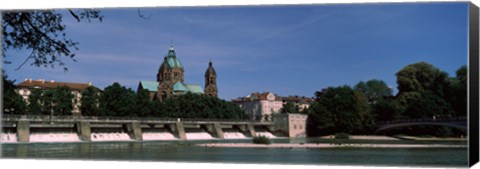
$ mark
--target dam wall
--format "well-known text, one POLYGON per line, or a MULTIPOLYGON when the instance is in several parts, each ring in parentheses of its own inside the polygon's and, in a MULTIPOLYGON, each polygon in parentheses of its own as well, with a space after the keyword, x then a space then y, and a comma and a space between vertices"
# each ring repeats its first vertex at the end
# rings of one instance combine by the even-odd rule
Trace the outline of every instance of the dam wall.
POLYGON ((2 130, 0 142, 67 142, 78 141, 85 142, 108 141, 132 141, 155 140, 189 140, 212 139, 247 139, 257 135, 266 135, 270 137, 285 137, 283 136, 277 136, 271 133, 278 132, 277 127, 274 122, 245 121, 206 119, 160 118, 134 118, 112 117, 98 117, 90 116, 86 117, 72 116, 26 116, 4 115, 2 121, 2 130), (262 130, 259 134, 256 130, 262 130))

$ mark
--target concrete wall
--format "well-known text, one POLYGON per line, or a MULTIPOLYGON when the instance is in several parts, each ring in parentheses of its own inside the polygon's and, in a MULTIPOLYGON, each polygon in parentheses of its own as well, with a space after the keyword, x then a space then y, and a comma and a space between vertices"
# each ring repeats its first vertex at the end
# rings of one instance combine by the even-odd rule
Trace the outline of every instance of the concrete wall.
POLYGON ((277 129, 278 130, 279 130, 290 137, 306 137, 306 123, 308 115, 302 114, 278 114, 274 116, 275 127, 276 125, 277 129))
POLYGON ((306 127, 307 115, 301 114, 288 114, 289 124, 289 137, 306 137, 306 127))
POLYGON ((14 116, 2 119, 3 123, 12 123, 11 127, 15 126, 17 129, 17 138, 19 142, 30 142, 30 127, 38 127, 47 129, 50 128, 65 127, 74 129, 81 141, 91 141, 92 127, 97 128, 111 128, 124 127, 124 131, 126 131, 133 140, 143 141, 142 126, 147 127, 154 126, 162 128, 168 128, 174 136, 181 140, 187 140, 185 128, 199 128, 204 125, 208 129, 207 131, 215 137, 222 139, 224 138, 224 129, 229 128, 236 128, 246 136, 249 137, 256 136, 255 127, 265 127, 272 131, 276 131, 282 127, 280 126, 272 126, 273 123, 243 122, 207 122, 203 121, 195 122, 184 122, 176 121, 178 122, 167 121, 163 122, 161 121, 157 122, 137 120, 121 120, 117 121, 111 120, 107 121, 103 121, 96 119, 67 118, 49 118, 48 116, 42 117, 40 116, 31 118, 23 116, 13 117, 14 116))
POLYGON ((134 122, 126 124, 125 123, 125 127, 127 132, 131 139, 133 139, 137 141, 142 141, 143 139, 141 128, 141 124, 138 122, 134 122))
POLYGON ((30 123, 29 121, 25 119, 22 119, 18 121, 17 126, 17 137, 19 142, 29 142, 30 138, 30 123))
POLYGON ((81 121, 76 124, 77 132, 78 136, 79 135, 80 140, 85 141, 91 141, 91 127, 89 122, 87 121, 81 121))
POLYGON ((182 140, 186 140, 186 135, 184 126, 182 122, 176 122, 174 126, 175 128, 175 133, 181 141, 182 140))

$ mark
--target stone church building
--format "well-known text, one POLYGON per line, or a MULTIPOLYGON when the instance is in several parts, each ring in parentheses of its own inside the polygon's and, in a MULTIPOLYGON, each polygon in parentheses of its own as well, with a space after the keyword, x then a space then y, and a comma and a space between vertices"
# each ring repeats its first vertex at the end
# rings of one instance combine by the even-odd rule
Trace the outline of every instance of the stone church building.
POLYGON ((143 89, 147 89, 150 93, 150 97, 153 99, 157 99, 161 101, 166 99, 172 97, 184 94, 189 92, 199 94, 205 94, 211 96, 218 97, 218 91, 216 83, 216 77, 217 77, 215 69, 214 69, 211 61, 209 62, 208 67, 205 73, 205 83, 204 90, 200 85, 194 84, 189 84, 185 83, 184 78, 184 73, 185 71, 183 65, 177 57, 172 44, 169 50, 158 70, 156 77, 156 82, 150 81, 140 81, 137 92, 143 89))

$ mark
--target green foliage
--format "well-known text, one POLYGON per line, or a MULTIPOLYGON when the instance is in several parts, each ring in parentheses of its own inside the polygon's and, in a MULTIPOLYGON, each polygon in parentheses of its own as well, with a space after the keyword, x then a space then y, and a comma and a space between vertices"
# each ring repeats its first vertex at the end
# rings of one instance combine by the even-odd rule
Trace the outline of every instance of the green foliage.
POLYGON ((26 109, 26 104, 22 97, 16 92, 15 91, 14 81, 10 80, 7 79, 7 77, 4 72, 2 72, 3 88, 3 112, 6 114, 21 114, 25 113, 26 109))
POLYGON ((102 111, 100 107, 101 99, 101 92, 96 87, 90 86, 81 92, 82 97, 80 100, 81 103, 80 108, 81 114, 84 116, 94 116, 98 115, 102 111))
MULTIPOLYGON (((75 61, 72 49, 78 50, 77 45, 79 44, 66 36, 66 25, 62 22, 63 14, 54 10, 45 10, 27 11, 8 11, 2 12, 2 47, 3 51, 6 51, 10 49, 23 50, 21 49, 31 50, 30 56, 26 56, 25 61, 19 65, 18 69, 28 61, 28 60, 33 59, 32 65, 36 66, 53 67, 57 64, 67 70, 65 64, 62 60, 63 57, 71 58, 75 61)), ((69 13, 79 22, 85 19, 90 22, 93 19, 98 19, 101 21, 103 17, 99 11, 88 9, 80 11, 68 10, 69 13)), ((4 59, 4 63, 11 63, 5 59, 4 59)), ((6 57, 4 52, 2 57, 6 57)))
POLYGON ((375 79, 373 79, 366 82, 361 81, 354 86, 354 90, 362 93, 367 99, 371 107, 371 115, 374 116, 376 121, 382 121, 391 120, 397 118, 398 116, 396 113, 395 109, 391 108, 394 106, 392 102, 393 98, 392 94, 393 92, 384 81, 375 79))
POLYGON ((448 98, 449 102, 452 103, 453 108, 457 116, 467 116, 467 66, 463 66, 457 70, 456 73, 456 77, 450 79, 451 83, 450 90, 451 93, 448 98))
POLYGON ((372 112, 375 116, 376 121, 388 121, 397 119, 401 119, 401 115, 398 110, 398 103, 393 96, 388 96, 390 97, 385 97, 379 98, 376 102, 376 103, 371 105, 372 111, 372 112))
POLYGON ((354 90, 358 91, 365 95, 367 98, 369 103, 376 103, 380 98, 391 96, 393 91, 387 85, 384 81, 375 79, 373 79, 366 82, 361 81, 357 84, 354 86, 354 90))
POLYGON ((350 139, 350 135, 347 133, 336 133, 334 136, 335 139, 350 139))
POLYGON ((44 90, 38 89, 32 89, 29 98, 29 103, 27 107, 27 114, 34 115, 71 115, 73 107, 72 102, 74 97, 69 88, 65 86, 61 86, 53 89, 48 89, 44 90))
POLYGON ((190 93, 186 93, 172 98, 167 99, 156 106, 161 111, 161 116, 165 117, 186 118, 204 118, 227 119, 246 119, 246 116, 242 110, 236 104, 225 101, 215 97, 190 93))
POLYGON ((404 115, 410 118, 432 118, 433 116, 440 117, 449 117, 453 115, 453 110, 450 104, 445 99, 431 93, 425 93, 415 98, 407 105, 406 104, 404 115))
POLYGON ((282 113, 299 113, 300 111, 299 112, 299 107, 290 102, 288 102, 284 105, 283 105, 282 109, 279 111, 282 113))
POLYGON ((450 116, 454 115, 453 105, 455 105, 454 100, 456 100, 451 97, 452 89, 449 88, 453 85, 451 81, 448 77, 448 74, 429 64, 424 62, 421 62, 412 64, 405 67, 396 74, 399 92, 396 98, 397 103, 397 111, 405 118, 431 118, 434 116, 450 116))
POLYGON ((271 142, 269 138, 265 136, 261 135, 257 135, 259 136, 255 136, 252 138, 252 142, 255 144, 267 144, 267 145, 271 144, 271 142))
POLYGON ((131 116, 136 112, 135 107, 135 95, 134 91, 125 87, 120 85, 120 84, 116 82, 111 85, 106 87, 104 90, 101 101, 102 110, 100 114, 98 115, 111 116, 122 116, 126 117, 131 116))
POLYGON ((343 132, 349 133, 356 132, 361 132, 368 129, 374 125, 373 117, 370 112, 370 108, 365 97, 362 93, 355 91, 348 86, 341 86, 339 87, 329 87, 315 93, 316 97, 316 101, 311 105, 308 111, 309 116, 308 131, 311 135, 315 135, 319 133, 325 134, 329 134, 343 132))
POLYGON ((151 100, 149 95, 149 91, 145 89, 141 89, 143 90, 137 91, 135 98, 135 115, 142 117, 152 116, 154 116, 150 114, 153 112, 154 106, 155 106, 153 101, 151 100))
POLYGON ((430 64, 423 62, 412 64, 405 67, 403 69, 396 73, 399 93, 408 92, 416 92, 420 93, 431 92, 436 95, 440 97, 445 97, 445 91, 449 86, 448 74, 442 71, 430 64))
POLYGON ((54 114, 57 115, 63 115, 61 116, 67 115, 71 115, 72 113, 73 106, 72 103, 74 96, 71 92, 70 88, 65 86, 61 86, 63 87, 58 87, 54 89, 53 90, 53 99, 52 97, 54 107, 53 108, 54 114))
POLYGON ((49 113, 45 114, 42 114, 45 112, 41 110, 45 109, 43 107, 42 99, 41 98, 43 94, 43 91, 39 89, 32 89, 28 99, 30 101, 28 101, 29 103, 27 107, 27 113, 30 115, 49 115, 49 113))

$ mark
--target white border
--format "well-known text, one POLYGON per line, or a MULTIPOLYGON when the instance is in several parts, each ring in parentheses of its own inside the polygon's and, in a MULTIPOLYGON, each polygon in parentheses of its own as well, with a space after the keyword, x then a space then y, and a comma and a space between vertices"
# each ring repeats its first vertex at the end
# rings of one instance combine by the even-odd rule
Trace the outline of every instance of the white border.
MULTIPOLYGON (((174 0, 164 1, 142 0, 79 0, 75 1, 65 0, 0 0, 0 10, 37 9, 74 8, 98 8, 151 7, 171 7, 212 6, 223 6, 258 5, 282 5, 305 4, 334 4, 357 3, 398 3, 431 2, 466 2, 466 0, 375 0, 285 0, 281 1, 277 0, 210 0, 206 1, 190 0, 174 0)), ((76 160, 72 161, 68 160, 42 160, 24 159, 20 160, 14 159, 0 159, 0 163, 2 167, 19 168, 55 168, 70 169, 79 168, 83 169, 92 168, 111 168, 130 169, 135 167, 150 168, 172 168, 176 167, 213 168, 217 167, 233 169, 257 168, 287 169, 298 168, 351 168, 352 166, 302 165, 268 165, 246 164, 195 163, 176 163, 154 162, 140 162, 118 161, 84 161, 76 160)), ((352 168, 361 168, 363 169, 374 168, 379 168, 374 166, 368 167, 361 167, 357 166, 352 168)), ((471 0, 475 5, 480 6, 478 0, 471 0)), ((400 168, 398 167, 380 167, 383 168, 400 168)), ((478 164, 476 168, 480 168, 478 164)))
POLYGON ((185 7, 192 6, 227 6, 250 5, 282 5, 305 4, 333 4, 356 3, 376 3, 380 2, 397 3, 422 2, 450 2, 454 1, 459 2, 465 2, 468 0, 394 0, 295 0, 282 0, 284 1, 276 0, 210 0, 206 1, 192 0, 178 0, 164 1, 142 0, 100 0, 80 0, 76 1, 58 0, 13 0, 15 1, 2 0, 0 3, 0 10, 17 9, 41 9, 64 8, 100 8, 121 7, 119 8, 128 7, 177 7, 181 6, 185 7))

